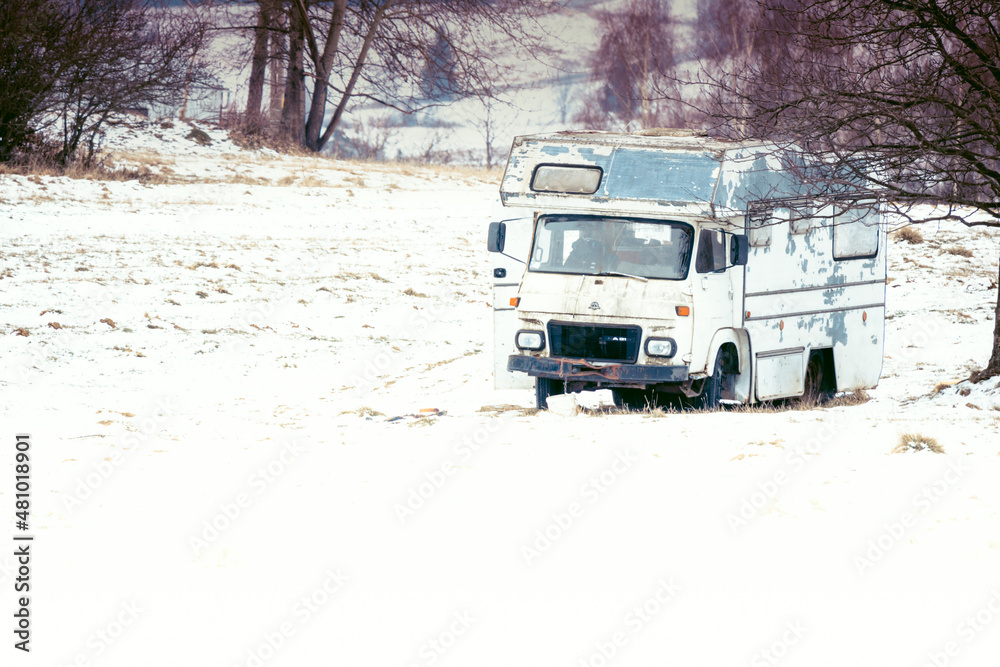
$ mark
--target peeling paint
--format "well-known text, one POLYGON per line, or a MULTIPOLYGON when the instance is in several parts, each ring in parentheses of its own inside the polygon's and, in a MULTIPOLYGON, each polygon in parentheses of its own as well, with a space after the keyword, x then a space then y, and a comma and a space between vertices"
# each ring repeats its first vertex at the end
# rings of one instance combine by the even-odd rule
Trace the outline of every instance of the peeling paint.
POLYGON ((846 346, 848 342, 848 333, 846 321, 846 312, 841 311, 830 313, 826 316, 826 332, 834 346, 838 345, 842 345, 846 346))

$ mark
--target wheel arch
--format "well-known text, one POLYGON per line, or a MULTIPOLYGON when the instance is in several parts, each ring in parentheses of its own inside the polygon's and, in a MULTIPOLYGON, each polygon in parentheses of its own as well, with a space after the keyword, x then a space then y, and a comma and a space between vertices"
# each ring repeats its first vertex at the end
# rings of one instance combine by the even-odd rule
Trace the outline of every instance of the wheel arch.
POLYGON ((749 334, 743 329, 728 328, 718 330, 713 337, 709 350, 706 367, 714 369, 717 356, 720 352, 725 353, 730 350, 729 365, 725 370, 734 375, 733 392, 733 398, 742 403, 748 402, 751 394, 752 360, 749 334))

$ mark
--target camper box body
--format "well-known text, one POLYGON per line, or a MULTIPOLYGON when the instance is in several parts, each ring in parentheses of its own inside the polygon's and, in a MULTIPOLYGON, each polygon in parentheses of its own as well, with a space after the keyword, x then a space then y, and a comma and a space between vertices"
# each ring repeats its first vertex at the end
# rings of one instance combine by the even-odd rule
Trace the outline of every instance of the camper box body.
POLYGON ((605 133, 563 133, 516 138, 501 184, 503 205, 527 210, 528 216, 491 225, 491 249, 504 251, 493 254, 497 388, 535 385, 541 408, 547 394, 611 387, 619 397, 671 392, 708 405, 728 400, 743 403, 875 387, 880 375, 883 351, 885 287, 885 233, 877 205, 861 205, 846 192, 836 204, 818 204, 786 165, 788 153, 763 143, 739 143, 666 133, 655 136, 605 133))

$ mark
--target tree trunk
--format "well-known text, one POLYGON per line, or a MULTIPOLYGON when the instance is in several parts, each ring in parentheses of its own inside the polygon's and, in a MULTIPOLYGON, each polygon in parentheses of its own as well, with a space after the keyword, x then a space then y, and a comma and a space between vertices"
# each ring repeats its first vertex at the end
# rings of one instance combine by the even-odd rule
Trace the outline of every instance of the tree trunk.
POLYGON ((281 135, 285 138, 305 146, 304 121, 303 117, 304 101, 304 24, 297 12, 291 11, 289 17, 288 46, 288 65, 285 86, 284 104, 282 109, 281 126, 281 135))
POLYGON ((283 106, 283 99, 285 83, 284 79, 286 42, 285 33, 278 28, 283 28, 286 23, 284 15, 277 11, 271 18, 272 26, 276 29, 271 31, 269 40, 270 56, 269 69, 270 73, 269 82, 269 122, 272 130, 279 125, 283 106))
MULTIPOLYGON (((979 382, 1000 375, 1000 289, 998 289, 998 296, 994 316, 994 325, 991 356, 985 368, 972 374, 970 378, 971 382, 979 382)), ((998 285, 1000 285, 1000 269, 998 269, 998 285)))
MULTIPOLYGON (((387 0, 375 11, 363 43, 354 64, 352 73, 345 87, 339 103, 335 109, 333 116, 326 129, 317 141, 315 150, 319 151, 323 148, 335 131, 346 109, 347 104, 357 83, 380 24, 386 13, 393 4, 395 0, 387 0)), ((326 81, 321 82, 317 77, 316 87, 328 85, 326 81)))
POLYGON ((269 0, 259 0, 257 28, 255 28, 246 112, 246 119, 250 127, 256 130, 261 130, 261 109, 268 53, 268 37, 270 22, 269 0))
POLYGON ((325 117, 328 94, 328 84, 346 14, 347 0, 337 0, 334 4, 329 31, 324 48, 321 54, 312 33, 307 31, 311 56, 314 63, 315 79, 308 117, 305 128, 306 145, 311 149, 318 152, 323 146, 320 140, 325 117))

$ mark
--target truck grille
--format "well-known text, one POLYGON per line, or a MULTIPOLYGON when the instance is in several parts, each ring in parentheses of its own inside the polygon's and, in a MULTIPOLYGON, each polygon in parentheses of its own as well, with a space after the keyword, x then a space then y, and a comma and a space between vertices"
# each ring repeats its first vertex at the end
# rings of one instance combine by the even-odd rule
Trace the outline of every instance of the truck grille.
POLYGON ((641 335, 640 327, 622 327, 569 324, 551 322, 547 325, 550 349, 553 356, 583 358, 589 361, 600 361, 636 363, 641 335))

